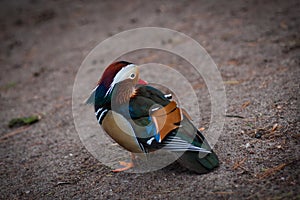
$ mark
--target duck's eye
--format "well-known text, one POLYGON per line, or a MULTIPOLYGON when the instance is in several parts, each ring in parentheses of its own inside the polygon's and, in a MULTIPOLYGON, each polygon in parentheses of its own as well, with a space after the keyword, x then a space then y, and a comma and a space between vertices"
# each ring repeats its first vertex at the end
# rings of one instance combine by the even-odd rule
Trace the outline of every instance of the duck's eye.
POLYGON ((135 78, 135 74, 133 72, 131 75, 130 73, 130 78, 133 79, 135 78))

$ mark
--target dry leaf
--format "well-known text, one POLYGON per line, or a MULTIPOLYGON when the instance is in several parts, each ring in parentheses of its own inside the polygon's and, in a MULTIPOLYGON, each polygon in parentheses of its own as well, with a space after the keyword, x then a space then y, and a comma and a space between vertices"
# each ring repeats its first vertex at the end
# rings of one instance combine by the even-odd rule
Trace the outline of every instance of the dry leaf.
POLYGON ((206 128, 203 127, 199 128, 199 131, 204 131, 205 129, 206 128))
POLYGON ((229 65, 237 66, 239 63, 240 62, 236 59, 231 59, 226 63, 229 65))
POLYGON ((280 27, 285 30, 288 28, 287 24, 283 21, 280 23, 280 27))
POLYGON ((257 46, 257 42, 249 42, 248 41, 247 46, 252 47, 253 47, 257 46))
POLYGON ((242 104, 242 109, 244 109, 248 106, 249 106, 251 102, 249 101, 247 101, 242 104))
POLYGON ((193 90, 194 89, 204 88, 205 86, 206 85, 202 83, 199 83, 191 85, 193 86, 193 90))
POLYGON ((271 132, 273 132, 278 128, 278 124, 277 123, 273 125, 271 132))

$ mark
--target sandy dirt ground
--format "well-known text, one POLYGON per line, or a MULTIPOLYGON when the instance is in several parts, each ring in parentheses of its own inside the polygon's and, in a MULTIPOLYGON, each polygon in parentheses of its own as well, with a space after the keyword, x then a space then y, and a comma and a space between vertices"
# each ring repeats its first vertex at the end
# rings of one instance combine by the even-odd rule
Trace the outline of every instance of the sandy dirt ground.
MULTIPOLYGON (((90 1, 0 1, 0 8, 0 57, 0 155, 1 199, 296 199, 300 199, 299 154, 300 122, 299 118, 300 38, 299 33, 300 5, 298 1, 221 1, 90 1), (127 173, 112 173, 110 169, 92 156, 83 145, 75 129, 72 113, 72 92, 75 76, 83 60, 98 43, 115 34, 129 29, 147 26, 163 27, 180 31, 195 39, 207 50, 218 66, 226 87, 227 103, 227 115, 223 132, 214 148, 220 159, 222 165, 216 170, 206 175, 197 175, 182 168, 176 163, 157 171, 137 174, 127 173), (8 123, 12 118, 36 115, 42 116, 40 121, 27 127, 9 128, 8 123)), ((132 56, 132 61, 137 63, 154 62, 162 63, 172 66, 180 66, 184 63, 166 55, 153 56, 151 52, 144 52, 142 56, 132 56)), ((210 117, 210 100, 205 84, 195 86, 202 98, 202 127, 207 128, 210 117)))

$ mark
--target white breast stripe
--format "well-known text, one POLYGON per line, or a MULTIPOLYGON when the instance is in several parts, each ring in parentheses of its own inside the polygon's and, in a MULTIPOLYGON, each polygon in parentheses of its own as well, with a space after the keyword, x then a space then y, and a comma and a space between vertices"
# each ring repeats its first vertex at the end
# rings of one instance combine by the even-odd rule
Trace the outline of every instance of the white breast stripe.
POLYGON ((104 108, 100 108, 96 111, 98 112, 95 112, 96 117, 100 111, 101 112, 103 109, 104 108))
POLYGON ((101 114, 98 119, 98 123, 100 123, 101 120, 103 115, 106 113, 107 113, 108 110, 106 109, 102 112, 101 113, 101 114))

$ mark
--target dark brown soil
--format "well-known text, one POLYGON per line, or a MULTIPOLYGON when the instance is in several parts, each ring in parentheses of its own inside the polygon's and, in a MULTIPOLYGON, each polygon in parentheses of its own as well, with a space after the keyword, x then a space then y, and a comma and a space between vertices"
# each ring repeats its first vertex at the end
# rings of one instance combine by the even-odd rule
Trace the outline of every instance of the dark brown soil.
MULTIPOLYGON (((300 199, 299 175, 300 169, 299 151, 300 125, 299 119, 300 37, 300 5, 298 1, 222 1, 90 1, 8 1, 0 1, 0 37, 1 41, 0 108, 0 157, 1 199, 172 199, 300 199), (82 144, 74 126, 71 104, 74 79, 79 66, 87 54, 100 42, 112 35, 122 31, 143 26, 165 27, 183 32, 198 41, 210 54, 220 69, 226 87, 227 101, 227 115, 223 133, 214 148, 221 161, 220 167, 212 173, 201 175, 194 174, 182 168, 176 163, 157 171, 140 174, 122 173, 114 174, 91 155, 82 144), (42 116, 40 121, 27 127, 15 128, 8 128, 9 121, 14 118, 30 116, 36 114, 42 116)), ((206 128, 211 113, 208 108, 201 113, 206 128)), ((151 57, 132 60, 137 63, 151 61, 151 57)), ((176 60, 165 58, 162 62, 176 65, 176 60)), ((204 95, 203 106, 210 99, 204 95)), ((205 87, 199 87, 199 91, 205 93, 205 87)))

